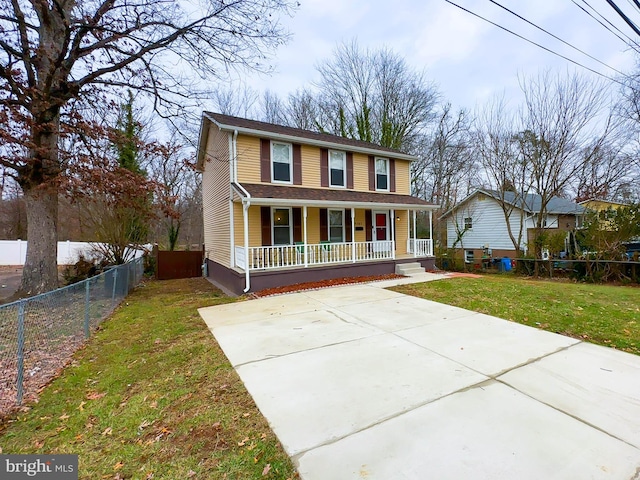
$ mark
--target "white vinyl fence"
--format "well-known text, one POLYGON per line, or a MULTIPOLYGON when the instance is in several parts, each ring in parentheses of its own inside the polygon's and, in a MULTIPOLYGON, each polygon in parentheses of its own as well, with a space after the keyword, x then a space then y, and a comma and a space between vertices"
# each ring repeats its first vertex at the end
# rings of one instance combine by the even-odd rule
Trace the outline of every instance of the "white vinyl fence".
MULTIPOLYGON (((62 241, 58 242, 57 253, 57 265, 69 265, 74 264, 78 261, 80 253, 86 256, 91 256, 93 242, 82 242, 62 241)), ((26 257, 27 241, 17 240, 0 240, 0 265, 24 265, 26 257)), ((137 250, 134 258, 138 258, 142 256, 143 250, 137 250)))

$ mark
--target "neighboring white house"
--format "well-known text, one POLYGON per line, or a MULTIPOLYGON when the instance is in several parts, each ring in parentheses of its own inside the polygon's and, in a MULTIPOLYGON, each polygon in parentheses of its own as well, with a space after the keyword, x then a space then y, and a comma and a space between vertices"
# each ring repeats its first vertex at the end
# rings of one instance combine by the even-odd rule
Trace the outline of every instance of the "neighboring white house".
MULTIPOLYGON (((499 201, 499 193, 491 190, 478 189, 440 217, 446 221, 447 233, 447 248, 456 248, 464 252, 465 262, 473 262, 484 256, 515 258, 519 254, 510 238, 504 213, 499 201)), ((514 192, 506 192, 505 199, 511 208, 509 219, 512 233, 516 239, 520 237, 519 249, 526 253, 528 243, 531 239, 531 229, 535 228, 537 216, 540 212, 541 199, 539 195, 529 194, 519 199, 514 192)), ((553 197, 547 206, 544 228, 553 231, 571 231, 581 227, 583 214, 587 211, 584 207, 559 197, 553 197)))

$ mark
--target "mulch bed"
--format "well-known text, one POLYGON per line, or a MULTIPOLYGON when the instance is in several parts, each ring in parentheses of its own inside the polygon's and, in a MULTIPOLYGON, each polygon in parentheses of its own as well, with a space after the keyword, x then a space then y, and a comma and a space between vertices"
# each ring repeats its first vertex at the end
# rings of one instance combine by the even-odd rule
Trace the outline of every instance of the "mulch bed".
POLYGON ((309 282, 267 289, 262 290, 248 295, 249 298, 259 298, 268 296, 307 290, 314 290, 332 286, 353 284, 395 279, 404 278, 402 275, 392 274, 386 274, 384 275, 354 277, 345 277, 333 279, 314 282, 309 282))

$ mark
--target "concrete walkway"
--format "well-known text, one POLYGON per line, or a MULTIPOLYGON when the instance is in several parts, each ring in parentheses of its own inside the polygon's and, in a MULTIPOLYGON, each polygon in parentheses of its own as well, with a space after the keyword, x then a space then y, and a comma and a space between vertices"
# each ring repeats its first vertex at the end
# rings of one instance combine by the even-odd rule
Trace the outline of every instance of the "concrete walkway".
POLYGON ((473 312, 384 290, 390 284, 440 278, 426 274, 420 277, 296 293, 201 309, 200 313, 305 480, 395 479, 520 479, 593 479, 640 480, 640 357, 473 312))

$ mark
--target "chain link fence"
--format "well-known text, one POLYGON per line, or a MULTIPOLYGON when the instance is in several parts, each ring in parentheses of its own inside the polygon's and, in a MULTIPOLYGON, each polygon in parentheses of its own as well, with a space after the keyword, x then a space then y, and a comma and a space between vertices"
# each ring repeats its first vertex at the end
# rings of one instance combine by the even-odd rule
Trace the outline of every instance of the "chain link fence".
POLYGON ((42 387, 46 385, 69 360, 73 354, 99 325, 141 280, 144 271, 143 258, 138 258, 126 264, 113 267, 101 274, 78 283, 43 294, 0 306, 0 413, 4 413, 19 405, 25 400, 34 399, 42 387))

